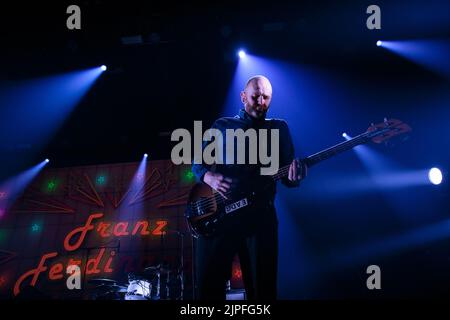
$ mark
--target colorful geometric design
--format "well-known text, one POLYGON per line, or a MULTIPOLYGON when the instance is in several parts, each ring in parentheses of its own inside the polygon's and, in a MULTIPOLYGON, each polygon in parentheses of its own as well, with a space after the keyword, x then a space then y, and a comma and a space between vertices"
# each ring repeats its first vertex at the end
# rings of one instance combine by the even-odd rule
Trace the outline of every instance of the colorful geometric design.
POLYGON ((137 191, 130 200, 129 204, 133 204, 145 201, 157 195, 165 193, 167 191, 162 189, 158 194, 151 193, 162 186, 162 175, 158 169, 153 169, 151 173, 141 188, 137 190, 137 191))
POLYGON ((74 179, 74 183, 69 185, 69 193, 68 195, 71 199, 89 204, 93 204, 99 207, 103 208, 104 204, 102 200, 96 190, 89 176, 85 173, 80 176, 74 177, 76 176, 71 175, 71 178, 74 179))
POLYGON ((167 207, 183 205, 186 205, 187 203, 190 191, 190 188, 181 192, 181 195, 177 195, 176 197, 160 202, 157 206, 157 208, 167 207))
POLYGON ((11 211, 13 212, 28 213, 47 213, 51 214, 56 213, 73 213, 76 211, 74 209, 62 202, 57 200, 53 197, 46 195, 34 188, 30 188, 27 193, 27 197, 18 201, 19 206, 14 207, 11 211))
POLYGON ((106 182, 106 176, 102 175, 101 175, 97 177, 96 182, 99 185, 104 185, 106 182))
POLYGON ((57 185, 56 181, 52 180, 53 181, 49 181, 47 184, 47 190, 50 192, 52 192, 56 190, 57 186, 57 185))
POLYGON ((15 252, 6 251, 4 250, 0 250, 0 266, 14 259, 17 255, 15 252))

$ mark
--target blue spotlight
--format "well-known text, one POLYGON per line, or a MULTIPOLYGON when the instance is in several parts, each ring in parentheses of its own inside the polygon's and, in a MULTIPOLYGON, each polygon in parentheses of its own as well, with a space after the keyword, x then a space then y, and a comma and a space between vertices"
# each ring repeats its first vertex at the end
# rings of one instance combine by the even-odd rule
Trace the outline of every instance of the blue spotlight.
POLYGON ((243 50, 239 50, 238 55, 240 59, 241 57, 241 59, 245 57, 246 57, 246 52, 243 50))
POLYGON ((382 41, 380 40, 379 39, 376 43, 377 46, 381 46, 382 45, 382 41))
POLYGON ((45 162, 48 163, 51 161, 47 158, 46 160, 45 158, 45 162))
POLYGON ((13 204, 15 200, 26 188, 44 168, 48 161, 46 159, 38 164, 14 177, 10 178, 6 181, 0 185, 0 208, 7 211, 8 205, 13 204), (3 202, 7 199, 7 203, 3 202))
POLYGON ((441 75, 447 78, 450 77, 450 59, 447 58, 450 54, 450 42, 444 39, 429 39, 425 40, 420 40, 387 41, 382 42, 382 47, 395 53, 422 66, 431 71, 441 75))
POLYGON ((12 145, 19 144, 23 137, 27 137, 36 150, 42 149, 47 142, 51 138, 64 122, 95 82, 102 72, 99 66, 95 66, 94 68, 62 74, 24 81, 20 81, 10 86, 0 88, 0 106, 1 111, 0 122, 0 136, 13 132, 8 142, 12 145))
POLYGON ((100 67, 102 71, 106 71, 107 69, 106 65, 103 65, 100 67))
POLYGON ((123 197, 122 201, 118 209, 119 213, 119 218, 124 219, 130 219, 140 217, 145 217, 145 212, 143 202, 147 196, 146 181, 146 177, 147 159, 148 155, 149 154, 145 153, 142 158, 132 179, 128 187, 128 190, 123 197), (133 210, 123 210, 130 205, 133 205, 133 210))
POLYGON ((348 137, 347 133, 344 132, 342 135, 343 138, 347 138, 348 137))
POLYGON ((441 184, 443 178, 441 170, 437 168, 433 168, 429 170, 428 176, 429 180, 432 184, 437 185, 441 184))

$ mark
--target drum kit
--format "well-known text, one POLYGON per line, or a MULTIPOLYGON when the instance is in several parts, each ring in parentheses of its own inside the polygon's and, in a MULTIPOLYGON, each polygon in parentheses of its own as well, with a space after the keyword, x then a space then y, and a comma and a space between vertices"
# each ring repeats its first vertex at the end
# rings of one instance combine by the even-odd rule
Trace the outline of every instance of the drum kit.
POLYGON ((182 300, 184 287, 183 280, 183 276, 182 272, 174 271, 164 265, 159 265, 147 267, 142 272, 136 273, 132 272, 127 274, 128 280, 128 284, 121 283, 112 279, 103 279, 99 278, 89 280, 88 283, 96 286, 93 288, 94 294, 92 297, 95 300, 182 300))
MULTIPOLYGON (((96 300, 184 300, 184 239, 185 233, 175 230, 165 230, 169 233, 178 235, 181 243, 179 262, 178 267, 171 267, 166 263, 161 263, 147 267, 140 272, 135 272, 127 273, 127 280, 121 282, 111 279, 99 278, 87 280, 89 284, 94 285, 90 298, 96 300)), ((164 235, 161 236, 160 261, 165 261, 164 235)), ((109 248, 120 248, 120 239, 117 245, 109 248)))

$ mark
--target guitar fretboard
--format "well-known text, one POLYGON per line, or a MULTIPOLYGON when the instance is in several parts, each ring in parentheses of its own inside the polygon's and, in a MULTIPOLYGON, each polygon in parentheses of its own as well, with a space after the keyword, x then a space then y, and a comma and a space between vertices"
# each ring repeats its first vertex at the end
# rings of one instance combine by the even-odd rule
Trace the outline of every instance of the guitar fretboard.
MULTIPOLYGON (((368 132, 365 132, 349 140, 340 143, 300 160, 300 161, 304 163, 309 167, 310 167, 320 162, 328 159, 334 156, 343 152, 351 149, 359 145, 364 144, 368 142, 372 136, 372 133, 368 132)), ((275 181, 283 178, 288 176, 290 164, 283 167, 278 170, 277 174, 273 175, 272 177, 275 181)))

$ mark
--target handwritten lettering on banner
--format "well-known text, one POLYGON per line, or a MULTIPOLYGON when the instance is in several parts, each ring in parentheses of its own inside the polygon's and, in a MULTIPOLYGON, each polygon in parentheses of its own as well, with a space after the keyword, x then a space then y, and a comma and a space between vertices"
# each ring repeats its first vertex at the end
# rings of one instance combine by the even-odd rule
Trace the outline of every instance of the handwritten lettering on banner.
MULTIPOLYGON (((146 220, 137 221, 133 226, 127 221, 123 221, 114 223, 103 221, 95 221, 104 217, 104 213, 93 213, 88 218, 84 226, 78 227, 68 233, 64 240, 64 249, 69 252, 79 249, 83 243, 88 233, 96 233, 102 238, 109 238, 131 236, 157 236, 164 235, 168 222, 167 220, 156 220, 153 222, 146 220)), ((50 252, 42 255, 37 267, 26 272, 19 277, 14 286, 14 295, 19 295, 22 283, 28 278, 31 286, 35 286, 41 274, 48 271, 48 279, 53 281, 63 279, 64 264, 60 262, 47 267, 47 260, 54 258, 58 256, 58 252, 50 252)), ((112 250, 109 254, 105 254, 105 248, 101 248, 96 257, 86 261, 85 272, 86 275, 102 273, 111 273, 114 271, 111 266, 114 256, 116 256, 116 252, 112 250)), ((67 260, 67 266, 74 265, 82 266, 82 259, 74 257, 67 260)))

